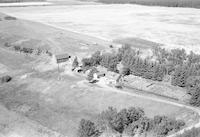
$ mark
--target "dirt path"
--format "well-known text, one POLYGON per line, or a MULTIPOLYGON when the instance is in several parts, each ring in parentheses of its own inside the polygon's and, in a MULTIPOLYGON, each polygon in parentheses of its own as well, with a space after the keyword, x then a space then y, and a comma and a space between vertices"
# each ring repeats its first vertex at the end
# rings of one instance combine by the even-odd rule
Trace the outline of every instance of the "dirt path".
MULTIPOLYGON (((112 92, 114 92, 127 95, 135 97, 140 97, 138 98, 146 99, 158 102, 160 102, 173 105, 180 107, 186 108, 191 110, 197 113, 198 113, 199 117, 200 115, 200 109, 198 108, 187 105, 174 102, 167 100, 165 100, 154 97, 138 94, 133 92, 131 93, 126 91, 113 88, 108 86, 102 81, 101 81, 97 84, 100 86, 104 88, 104 90, 112 92)), ((189 130, 195 127, 197 128, 200 127, 200 119, 199 122, 191 126, 185 128, 174 134, 167 136, 170 137, 174 137, 179 134, 182 134, 185 130, 189 130)))

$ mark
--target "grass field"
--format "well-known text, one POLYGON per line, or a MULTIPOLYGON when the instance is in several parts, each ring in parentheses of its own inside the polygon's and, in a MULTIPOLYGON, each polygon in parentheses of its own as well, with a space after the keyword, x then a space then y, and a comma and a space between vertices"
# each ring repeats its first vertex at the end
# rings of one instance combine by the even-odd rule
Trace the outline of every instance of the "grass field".
POLYGON ((187 109, 150 100, 131 96, 118 93, 110 92, 109 90, 93 85, 93 86, 84 82, 84 78, 77 75, 64 75, 60 81, 56 80, 59 76, 56 70, 43 73, 33 73, 29 75, 26 79, 21 79, 20 76, 16 77, 14 81, 6 85, 0 89, 0 101, 8 110, 13 111, 27 117, 29 119, 33 120, 52 131, 56 131, 57 132, 71 137, 75 136, 79 121, 82 118, 92 119, 96 117, 98 113, 110 106, 115 107, 119 109, 126 108, 132 106, 144 108, 144 110, 148 117, 152 117, 156 115, 166 115, 172 117, 184 119, 189 125, 195 122, 198 118, 195 113, 187 109), (162 111, 158 110, 162 109, 162 111))
POLYGON ((59 28, 85 34, 109 41, 120 39, 118 40, 135 37, 136 38, 144 39, 158 43, 164 44, 168 48, 173 48, 177 47, 181 48, 185 48, 189 51, 190 49, 196 52, 200 52, 199 46, 200 40, 200 9, 180 8, 158 7, 151 7, 135 5, 130 5, 126 4, 122 5, 110 5, 83 5, 61 6, 32 7, 4 8, 0 8, 0 12, 3 12, 20 18, 43 23, 59 28))
POLYGON ((159 6, 174 7, 185 7, 200 8, 200 1, 198 0, 97 0, 100 2, 108 4, 138 4, 150 6, 159 6))

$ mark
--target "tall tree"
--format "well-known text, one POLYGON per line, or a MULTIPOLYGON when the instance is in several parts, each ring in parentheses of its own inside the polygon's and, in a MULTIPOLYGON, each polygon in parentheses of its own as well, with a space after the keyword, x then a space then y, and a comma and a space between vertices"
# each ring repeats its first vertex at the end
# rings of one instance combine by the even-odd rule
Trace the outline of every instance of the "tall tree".
POLYGON ((75 57, 72 64, 73 70, 78 67, 79 64, 78 61, 77 57, 75 57))

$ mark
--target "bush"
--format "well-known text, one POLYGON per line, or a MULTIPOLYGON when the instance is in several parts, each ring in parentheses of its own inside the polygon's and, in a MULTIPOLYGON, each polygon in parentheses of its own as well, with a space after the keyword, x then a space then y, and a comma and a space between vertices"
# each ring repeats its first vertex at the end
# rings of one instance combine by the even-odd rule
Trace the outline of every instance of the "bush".
POLYGON ((79 63, 77 57, 75 57, 72 64, 73 70, 79 66, 79 63))
POLYGON ((6 47, 11 47, 11 44, 10 44, 6 42, 4 45, 6 47))
POLYGON ((17 18, 15 17, 9 16, 5 16, 4 19, 7 20, 17 20, 17 18))
POLYGON ((12 79, 12 77, 7 75, 2 77, 1 78, 1 83, 7 83, 11 81, 12 79))
POLYGON ((14 50, 17 51, 21 51, 21 47, 19 46, 14 46, 14 50))

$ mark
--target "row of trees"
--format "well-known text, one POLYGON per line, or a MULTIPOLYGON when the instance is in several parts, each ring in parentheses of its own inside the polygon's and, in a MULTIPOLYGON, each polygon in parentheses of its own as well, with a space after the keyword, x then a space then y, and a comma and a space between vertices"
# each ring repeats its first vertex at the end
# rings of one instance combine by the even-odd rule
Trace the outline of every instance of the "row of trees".
POLYGON ((141 108, 137 108, 131 107, 127 109, 123 109, 118 112, 115 108, 110 107, 105 111, 104 111, 98 115, 96 122, 96 123, 93 122, 88 120, 82 119, 80 123, 78 133, 78 137, 96 137, 100 135, 105 132, 111 132, 116 134, 122 134, 130 136, 139 135, 145 135, 147 136, 153 133, 154 137, 163 137, 169 134, 169 133, 176 132, 182 128, 185 124, 183 121, 178 121, 174 119, 171 119, 165 116, 155 116, 155 117, 151 119, 146 117, 144 112, 141 108))
POLYGON ((43 51, 44 53, 45 52, 47 55, 52 56, 52 53, 47 50, 44 51, 43 50, 39 48, 35 49, 27 47, 15 46, 13 46, 13 47, 15 51, 19 51, 20 53, 23 52, 21 53, 31 54, 35 52, 37 56, 38 55, 41 55, 43 51))

